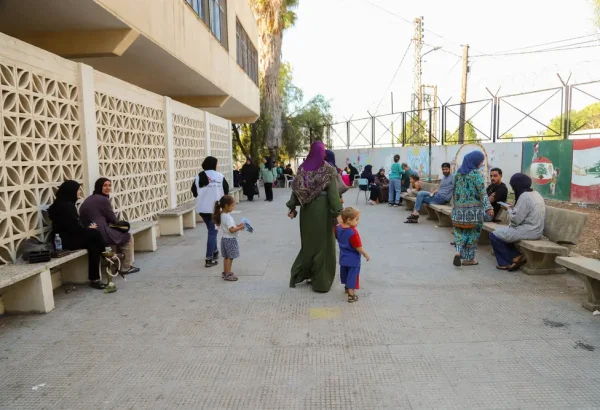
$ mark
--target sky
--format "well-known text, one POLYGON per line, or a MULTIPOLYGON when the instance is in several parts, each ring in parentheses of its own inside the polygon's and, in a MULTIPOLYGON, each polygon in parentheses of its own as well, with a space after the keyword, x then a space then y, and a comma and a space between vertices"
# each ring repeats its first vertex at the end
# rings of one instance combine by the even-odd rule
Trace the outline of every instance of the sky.
MULTIPOLYGON (((484 0, 422 0, 415 2, 392 0, 300 0, 296 25, 284 33, 282 60, 292 63, 294 83, 304 91, 305 99, 321 93, 330 101, 334 122, 366 117, 370 114, 391 113, 390 91, 394 93, 394 111, 409 110, 414 77, 413 73, 414 55, 411 46, 393 82, 389 85, 414 34, 413 19, 418 16, 424 16, 425 32, 423 54, 438 45, 443 48, 427 55, 423 61, 423 84, 436 84, 441 101, 460 102, 462 44, 470 44, 471 63, 468 84, 468 101, 491 98, 485 87, 495 92, 500 88, 499 96, 562 86, 557 73, 565 79, 571 74, 571 84, 600 79, 600 47, 557 52, 513 56, 481 57, 476 56, 593 34, 597 32, 593 22, 593 7, 590 0, 573 0, 561 2, 550 2, 542 0, 506 0, 499 2, 484 0)), ((560 92, 551 98, 554 91, 506 100, 527 113, 550 96, 549 102, 533 113, 544 124, 561 111, 560 92)), ((519 112, 506 106, 501 132, 517 130, 509 127, 520 118, 519 112)), ((574 108, 580 108, 595 101, 582 93, 574 93, 574 108)), ((529 127, 528 133, 543 126, 527 118, 520 126, 529 127)), ((600 96, 600 84, 584 88, 588 92, 600 96)), ((593 40, 600 46, 600 36, 570 41, 574 43, 593 40)), ((481 119, 481 128, 489 127, 489 120, 481 119)), ((473 104, 471 112, 478 111, 477 106, 473 104)))

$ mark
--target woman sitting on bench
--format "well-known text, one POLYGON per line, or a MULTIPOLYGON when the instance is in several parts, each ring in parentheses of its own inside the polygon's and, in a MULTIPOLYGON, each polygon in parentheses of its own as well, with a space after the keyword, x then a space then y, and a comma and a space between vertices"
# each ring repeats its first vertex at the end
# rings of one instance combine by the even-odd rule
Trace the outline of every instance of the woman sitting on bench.
POLYGON ((52 222, 52 227, 51 238, 58 234, 62 242, 62 246, 64 250, 72 250, 87 249, 88 253, 88 277, 92 288, 103 290, 106 286, 100 279, 100 258, 105 246, 105 242, 97 229, 97 225, 93 223, 86 228, 82 223, 77 212, 76 203, 79 198, 83 196, 80 182, 69 180, 64 182, 58 189, 54 203, 49 207, 48 212, 50 218, 52 222))
POLYGON ((138 267, 133 266, 134 258, 134 243, 133 236, 127 232, 111 227, 110 224, 116 224, 118 220, 113 210, 109 197, 112 190, 112 184, 110 180, 106 178, 99 178, 95 183, 93 195, 86 198, 80 208, 80 213, 82 220, 97 224, 98 230, 106 243, 119 253, 123 254, 121 269, 121 274, 129 274, 141 271, 138 267))
POLYGON ((508 212, 509 225, 498 229, 489 235, 498 264, 497 269, 501 270, 518 271, 527 261, 514 244, 521 240, 539 240, 543 235, 545 221, 546 205, 542 196, 531 188, 532 182, 530 177, 519 172, 511 177, 510 184, 515 194, 515 205, 501 204, 508 212))

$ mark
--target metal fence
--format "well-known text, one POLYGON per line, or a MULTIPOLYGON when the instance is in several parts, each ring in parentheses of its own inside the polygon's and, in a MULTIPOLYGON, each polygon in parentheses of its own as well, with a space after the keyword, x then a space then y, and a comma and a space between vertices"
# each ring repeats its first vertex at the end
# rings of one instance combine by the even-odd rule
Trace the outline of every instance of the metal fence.
POLYGON ((593 105, 600 102, 600 80, 589 82, 507 95, 493 95, 489 99, 467 102, 465 106, 465 117, 461 118, 461 104, 443 104, 440 100, 440 107, 415 111, 396 112, 346 121, 327 125, 328 145, 334 148, 354 148, 403 146, 436 144, 449 145, 458 143, 461 122, 464 118, 464 143, 492 143, 536 138, 537 140, 590 138, 600 135, 600 103, 596 109, 593 105), (598 116, 593 115, 592 111, 598 111, 598 116))

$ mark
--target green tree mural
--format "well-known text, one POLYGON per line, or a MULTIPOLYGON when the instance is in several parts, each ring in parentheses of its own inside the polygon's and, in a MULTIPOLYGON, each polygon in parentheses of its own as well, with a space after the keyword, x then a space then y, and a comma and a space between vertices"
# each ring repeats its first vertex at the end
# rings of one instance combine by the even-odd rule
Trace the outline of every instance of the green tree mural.
POLYGON ((543 164, 539 163, 536 169, 536 173, 539 179, 544 179, 544 177, 546 174, 546 168, 543 164))

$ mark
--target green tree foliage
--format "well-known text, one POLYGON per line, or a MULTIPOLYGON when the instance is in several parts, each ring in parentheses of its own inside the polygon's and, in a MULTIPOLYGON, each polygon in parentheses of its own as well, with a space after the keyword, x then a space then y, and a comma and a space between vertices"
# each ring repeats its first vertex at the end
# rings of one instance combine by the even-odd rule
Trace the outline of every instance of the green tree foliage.
MULTIPOLYGON (((581 132, 587 130, 600 128, 600 102, 598 103, 591 104, 580 110, 572 110, 569 114, 569 129, 570 133, 581 132)), ((547 128, 538 132, 537 136, 529 138, 528 141, 551 140, 559 140, 564 138, 564 119, 561 114, 551 119, 547 128)))
MULTIPOLYGON (((302 90, 293 84, 293 73, 290 63, 283 62, 280 68, 279 86, 283 104, 281 121, 282 125, 282 143, 275 157, 291 159, 306 151, 313 140, 326 140, 327 127, 323 125, 331 123, 330 105, 324 96, 318 95, 305 103, 302 90)), ((238 129, 239 141, 234 128, 234 154, 236 158, 240 159, 244 156, 248 155, 255 160, 271 154, 267 141, 268 130, 270 129, 270 117, 262 114, 255 123, 242 125, 238 129)))
MULTIPOLYGON (((474 126, 470 121, 465 122, 464 143, 466 144, 476 142, 478 135, 474 126)), ((455 132, 451 134, 446 130, 446 139, 445 143, 448 145, 453 145, 458 144, 459 130, 458 127, 455 132)))

